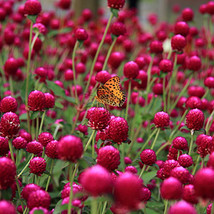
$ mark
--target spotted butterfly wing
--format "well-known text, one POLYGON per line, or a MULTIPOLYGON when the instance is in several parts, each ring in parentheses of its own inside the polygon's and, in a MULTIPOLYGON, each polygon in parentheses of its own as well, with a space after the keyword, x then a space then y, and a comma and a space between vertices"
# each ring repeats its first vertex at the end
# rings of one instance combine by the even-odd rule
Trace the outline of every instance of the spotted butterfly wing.
POLYGON ((125 95, 121 90, 119 85, 120 81, 119 77, 117 76, 115 76, 108 80, 104 85, 99 87, 97 91, 97 95, 96 99, 100 102, 104 104, 109 104, 109 105, 121 107, 124 104, 125 100, 125 95))

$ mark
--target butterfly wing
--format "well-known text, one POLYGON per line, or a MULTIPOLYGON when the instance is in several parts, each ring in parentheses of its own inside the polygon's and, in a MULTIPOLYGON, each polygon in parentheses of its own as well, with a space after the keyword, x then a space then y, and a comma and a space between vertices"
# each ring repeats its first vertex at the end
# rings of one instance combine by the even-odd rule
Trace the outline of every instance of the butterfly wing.
POLYGON ((122 106, 125 101, 125 95, 121 90, 119 85, 120 81, 119 77, 117 76, 115 76, 107 81, 104 85, 99 87, 97 91, 97 96, 96 98, 99 102, 108 104, 114 106, 118 106, 118 107, 122 106))

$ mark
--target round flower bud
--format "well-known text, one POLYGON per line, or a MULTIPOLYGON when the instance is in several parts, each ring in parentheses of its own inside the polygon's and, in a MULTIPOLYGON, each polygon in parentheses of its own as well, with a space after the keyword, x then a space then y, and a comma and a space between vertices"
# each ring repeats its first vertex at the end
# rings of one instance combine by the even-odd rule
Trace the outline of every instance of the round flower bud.
POLYGON ((199 130, 203 127, 204 121, 204 115, 202 111, 198 109, 191 109, 186 116, 186 125, 189 129, 194 130, 199 130))
POLYGON ((183 194, 182 199, 192 204, 196 204, 198 203, 198 199, 195 193, 194 186, 191 184, 187 185, 185 185, 183 189, 183 194))
POLYGON ((193 160, 191 156, 187 154, 183 154, 179 156, 178 161, 179 164, 184 167, 189 167, 193 165, 193 160))
POLYGON ((182 19, 187 22, 190 21, 192 21, 194 16, 194 13, 192 9, 190 8, 186 8, 185 9, 184 8, 182 12, 181 16, 182 14, 182 19))
POLYGON ((112 118, 109 123, 109 137, 115 142, 119 144, 127 140, 128 134, 128 124, 126 120, 124 118, 120 117, 114 117, 116 118, 112 118))
POLYGON ((113 184, 112 178, 110 173, 103 167, 98 165, 95 165, 85 170, 82 174, 80 179, 80 183, 81 183, 83 188, 91 195, 95 197, 100 196, 98 195, 108 194, 112 192, 113 184))
POLYGON ((141 160, 143 164, 149 165, 153 165, 156 161, 156 155, 154 151, 150 149, 146 149, 142 151, 140 155, 141 160))
POLYGON ((175 168, 171 170, 170 176, 177 178, 182 184, 184 184, 189 183, 190 179, 190 175, 189 171, 181 166, 177 167, 175 167, 175 168))
POLYGON ((37 0, 27 0, 24 5, 24 14, 31 15, 38 15, 41 11, 42 10, 41 3, 37 0))
POLYGON ((188 148, 188 143, 186 139, 183 137, 179 136, 175 138, 172 142, 173 147, 179 150, 187 150, 188 148))
POLYGON ((17 149, 22 149, 26 148, 27 143, 28 143, 26 139, 21 137, 20 135, 19 137, 15 138, 12 142, 13 146, 17 149))
POLYGON ((88 34, 85 29, 81 28, 77 28, 79 29, 76 29, 75 34, 76 39, 82 41, 83 41, 87 40, 88 36, 88 34))
POLYGON ((18 115, 14 114, 16 113, 10 112, 5 113, 1 118, 0 123, 0 132, 1 136, 11 138, 15 136, 18 132, 20 127, 20 123, 18 115))
POLYGON ((38 140, 45 148, 46 146, 50 141, 54 140, 52 134, 51 134, 48 132, 43 132, 38 136, 38 140))
POLYGON ((32 140, 34 141, 29 142, 26 147, 26 151, 33 154, 38 155, 43 151, 43 147, 41 143, 35 140, 32 140))
POLYGON ((124 4, 125 4, 125 0, 108 0, 108 7, 116 9, 120 9, 123 8, 124 4))
POLYGON ((187 36, 189 32, 189 27, 187 23, 183 21, 179 21, 181 22, 177 22, 175 25, 175 34, 181 34, 183 36, 187 36))
POLYGON ((46 162, 44 158, 40 157, 34 157, 34 158, 30 160, 29 166, 30 170, 30 173, 37 174, 35 175, 41 176, 44 172, 46 169, 46 162))
POLYGON ((165 179, 161 185, 160 190, 161 195, 163 199, 168 200, 177 200, 181 198, 182 196, 182 183, 177 179, 173 177, 168 177, 170 178, 165 179))
POLYGON ((46 145, 45 150, 45 154, 49 157, 53 159, 54 159, 58 158, 57 150, 57 146, 58 142, 59 141, 53 140, 51 141, 46 145))
POLYGON ((197 212, 195 208, 189 203, 185 201, 180 201, 178 202, 174 203, 176 204, 171 205, 169 209, 168 214, 197 214, 197 212))
POLYGON ((16 208, 13 204, 12 202, 4 200, 0 200, 0 214, 4 214, 8 213, 9 214, 17 214, 16 208))
POLYGON ((5 97, 1 100, 0 105, 0 111, 4 113, 8 112, 12 111, 10 112, 15 112, 17 111, 17 107, 18 105, 16 99, 10 96, 6 96, 8 97, 5 97))
POLYGON ((34 90, 36 91, 33 91, 29 94, 28 99, 28 106, 30 111, 43 111, 45 107, 46 103, 45 105, 46 99, 44 93, 40 91, 34 90))
POLYGON ((126 32, 126 28, 124 23, 120 22, 114 22, 111 26, 111 33, 116 36, 124 35, 126 32))
POLYGON ((124 66, 124 76, 129 79, 134 79, 138 76, 139 72, 139 68, 137 64, 138 63, 133 62, 135 61, 129 61, 131 62, 127 62, 124 66))
POLYGON ((30 194, 28 198, 27 205, 30 210, 34 208, 34 207, 38 207, 42 206, 41 207, 49 209, 50 204, 51 202, 51 198, 50 196, 46 191, 42 190, 38 190, 34 191, 30 194))
POLYGON ((178 34, 176 35, 174 35, 171 40, 171 46, 173 50, 182 51, 183 49, 186 45, 186 41, 185 37, 181 36, 183 35, 178 34))
POLYGON ((107 170, 112 171, 118 168, 118 167, 120 163, 120 155, 119 150, 115 148, 112 146, 106 146, 101 148, 100 148, 98 152, 97 160, 97 164, 101 165, 102 166, 107 169, 107 170))
POLYGON ((45 107, 43 107, 48 109, 49 108, 53 108, 55 104, 55 99, 53 95, 49 93, 44 93, 45 97, 45 107))
POLYGON ((214 184, 213 180, 214 174, 214 170, 210 168, 203 168, 199 170, 198 170, 195 175, 194 178, 194 188, 197 196, 198 196, 203 199, 207 199, 212 200, 214 199, 214 184))
POLYGON ((63 137, 62 137, 59 141, 57 145, 57 149, 58 157, 63 160, 67 160, 72 162, 76 162, 79 158, 80 159, 83 153, 83 145, 81 139, 75 136, 71 135, 67 135, 63 137))
POLYGON ((92 128, 93 129, 102 131, 104 129, 108 126, 110 119, 110 114, 108 110, 102 107, 93 107, 88 110, 86 118, 88 118, 88 126, 92 128))
POLYGON ((154 117, 154 123, 157 128, 161 128, 165 127, 169 125, 169 119, 170 121, 169 115, 165 112, 161 111, 161 112, 156 113, 154 117))
POLYGON ((42 189, 41 188, 41 187, 33 183, 29 183, 31 184, 27 184, 23 189, 21 193, 22 198, 24 198, 27 202, 29 195, 34 191, 42 189))
POLYGON ((8 188, 14 183, 16 174, 16 167, 13 161, 10 159, 6 157, 0 157, 0 166, 1 170, 0 171, 0 190, 6 189, 8 188))
POLYGON ((164 59, 160 61, 159 66, 160 70, 165 73, 168 73, 172 71, 173 66, 171 61, 167 59, 164 59))
POLYGON ((121 206, 129 210, 133 210, 138 208, 142 198, 142 187, 143 183, 141 179, 136 175, 133 174, 129 172, 125 172, 118 177, 116 178, 115 185, 114 193, 115 205, 117 206, 121 206))
POLYGON ((8 139, 5 138, 0 136, 0 155, 2 156, 6 155, 9 151, 9 148, 8 139))

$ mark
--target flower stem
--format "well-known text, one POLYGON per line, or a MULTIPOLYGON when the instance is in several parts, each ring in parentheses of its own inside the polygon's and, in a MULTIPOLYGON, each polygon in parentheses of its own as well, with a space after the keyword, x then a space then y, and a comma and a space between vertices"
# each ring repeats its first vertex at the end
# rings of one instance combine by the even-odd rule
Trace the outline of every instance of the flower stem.
POLYGON ((196 171, 200 157, 200 155, 198 155, 194 168, 192 172, 192 175, 194 175, 196 171))
POLYGON ((193 144, 194 134, 194 130, 191 130, 191 139, 189 149, 189 153, 187 154, 191 155, 193 144))
POLYGON ((69 167, 69 175, 70 189, 69 201, 68 206, 68 214, 71 214, 72 201, 73 197, 73 178, 72 180, 73 176, 73 163, 70 162, 69 167))
POLYGON ((28 166, 30 162, 30 161, 34 156, 34 155, 33 153, 31 157, 25 166, 22 170, 18 175, 18 179, 19 178, 28 166))
POLYGON ((157 131, 155 138, 152 144, 151 149, 155 148, 154 147, 160 132, 160 128, 158 128, 157 131))
POLYGON ((50 172, 48 173, 50 173, 48 177, 48 182, 47 180, 45 191, 49 190, 48 189, 48 188, 50 181, 53 169, 54 163, 54 159, 51 160, 50 172))
POLYGON ((46 109, 43 113, 41 121, 38 135, 41 134, 42 130, 42 127, 44 123, 44 119, 46 114, 46 109))
POLYGON ((97 214, 97 200, 94 196, 91 201, 91 214, 97 214))
POLYGON ((130 99, 131 93, 131 81, 129 78, 128 92, 127 102, 126 107, 125 120, 127 120, 128 116, 128 112, 130 99))
POLYGON ((75 55, 77 48, 79 44, 79 41, 77 40, 74 47, 72 54, 72 66, 73 72, 74 82, 75 96, 76 104, 78 104, 79 100, 78 99, 76 85, 77 85, 76 82, 76 77, 75 62, 75 55))
POLYGON ((86 152, 88 147, 90 144, 90 143, 92 140, 96 132, 96 130, 93 130, 91 135, 87 143, 86 144, 85 149, 84 147, 84 152, 86 152))
POLYGON ((103 65, 102 70, 105 70, 106 68, 107 63, 113 48, 117 40, 117 37, 115 37, 109 49, 108 48, 108 53, 107 54, 103 65))
POLYGON ((154 129, 154 130, 149 136, 147 140, 142 147, 135 157, 135 160, 137 158, 144 149, 146 147, 153 136, 157 131, 157 129, 154 129))
POLYGON ((207 134, 209 133, 210 126, 212 125, 211 120, 212 122, 212 118, 214 114, 214 109, 208 119, 205 129, 207 134))
POLYGON ((89 85, 90 83, 94 68, 95 64, 97 60, 97 58, 100 52, 102 46, 104 42, 104 40, 106 36, 106 35, 111 23, 111 21, 114 15, 113 14, 112 12, 110 16, 106 27, 101 41, 99 45, 94 58, 92 64, 90 71, 89 77, 84 93, 85 95, 88 90, 89 85))
POLYGON ((146 164, 144 164, 139 176, 141 178, 143 174, 144 170, 145 172, 146 164))
POLYGON ((105 214, 106 207, 107 205, 107 201, 105 201, 103 206, 102 213, 100 214, 105 214))
POLYGON ((164 200, 165 207, 164 210, 164 214, 167 214, 168 202, 168 200, 164 200))

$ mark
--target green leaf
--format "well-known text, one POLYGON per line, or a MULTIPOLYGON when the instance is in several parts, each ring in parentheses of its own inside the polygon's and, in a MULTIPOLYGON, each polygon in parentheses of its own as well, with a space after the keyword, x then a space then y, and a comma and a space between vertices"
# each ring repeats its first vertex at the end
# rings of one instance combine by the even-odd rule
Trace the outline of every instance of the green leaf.
POLYGON ((40 112, 41 111, 35 111, 31 113, 30 119, 33 120, 37 118, 39 116, 40 112))
POLYGON ((21 114, 19 117, 20 120, 26 120, 27 118, 27 113, 23 113, 25 114, 21 114))
POLYGON ((54 210, 53 214, 60 214, 64 209, 65 211, 68 206, 68 204, 63 204, 65 205, 60 204, 62 203, 62 200, 59 200, 54 209, 54 210))
POLYGON ((142 178, 144 182, 144 184, 150 183, 148 182, 155 177, 157 173, 157 170, 153 170, 150 172, 145 172, 142 177, 142 178))
POLYGON ((117 36, 113 34, 111 34, 111 39, 113 40, 117 38, 119 36, 117 36))
POLYGON ((70 32, 72 28, 67 28, 69 27, 58 30, 54 30, 50 31, 47 35, 48 38, 53 37, 57 35, 66 33, 70 32))
POLYGON ((29 15, 26 17, 34 23, 36 23, 36 21, 37 15, 29 15))
POLYGON ((55 83, 51 81, 48 80, 46 81, 49 89, 53 91, 56 96, 60 96, 61 97, 65 96, 65 92, 64 89, 63 89, 58 85, 55 83))
MULTIPOLYGON (((44 214, 43 210, 36 210, 32 212, 34 213, 32 214, 44 214)), ((37 209, 39 209, 38 207, 37 209)))
POLYGON ((118 16, 118 14, 119 10, 114 8, 112 8, 110 9, 113 15, 113 16, 117 18, 118 16))
POLYGON ((63 109, 65 107, 59 102, 55 102, 55 107, 60 108, 58 109, 63 109))

